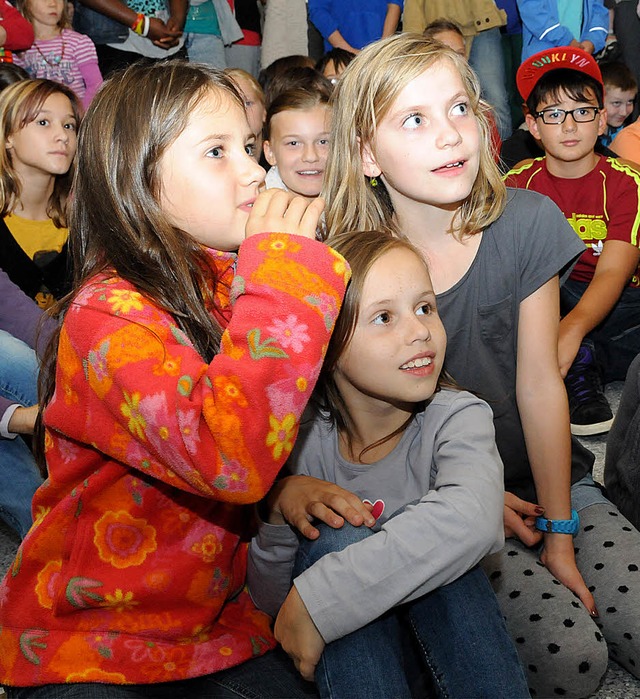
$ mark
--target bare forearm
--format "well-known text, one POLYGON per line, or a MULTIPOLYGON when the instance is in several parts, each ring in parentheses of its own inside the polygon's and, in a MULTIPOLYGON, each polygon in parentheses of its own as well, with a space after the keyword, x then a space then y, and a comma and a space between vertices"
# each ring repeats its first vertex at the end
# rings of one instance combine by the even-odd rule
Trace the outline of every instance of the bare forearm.
POLYGON ((571 445, 568 404, 565 388, 558 372, 556 380, 542 382, 538 381, 518 388, 518 405, 524 432, 528 455, 536 488, 537 501, 545 509, 545 516, 551 519, 566 519, 570 518, 571 445))
POLYGON ((395 4, 387 4, 387 11, 383 27, 382 38, 384 38, 392 35, 396 32, 400 19, 401 11, 399 5, 395 4))
POLYGON ((625 287, 628 280, 621 278, 619 274, 613 273, 605 273, 594 276, 577 305, 560 321, 561 332, 566 332, 569 328, 573 332, 580 333, 583 337, 596 327, 610 312, 619 300, 621 294, 625 287))
POLYGON ((91 9, 119 22, 127 26, 132 26, 138 14, 132 10, 119 0, 83 0, 82 3, 91 9))
POLYGON ((335 48, 339 48, 344 49, 353 53, 359 52, 345 40, 341 33, 337 30, 336 30, 327 37, 327 41, 335 48))

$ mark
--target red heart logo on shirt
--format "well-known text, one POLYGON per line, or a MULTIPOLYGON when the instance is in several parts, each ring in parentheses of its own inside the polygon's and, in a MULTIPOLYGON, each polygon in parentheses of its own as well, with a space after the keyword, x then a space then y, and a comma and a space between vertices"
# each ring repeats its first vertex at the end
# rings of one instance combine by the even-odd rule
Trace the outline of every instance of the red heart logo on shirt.
POLYGON ((376 520, 383 514, 385 507, 384 501, 379 499, 372 503, 369 499, 364 499, 363 502, 372 506, 371 514, 376 520))

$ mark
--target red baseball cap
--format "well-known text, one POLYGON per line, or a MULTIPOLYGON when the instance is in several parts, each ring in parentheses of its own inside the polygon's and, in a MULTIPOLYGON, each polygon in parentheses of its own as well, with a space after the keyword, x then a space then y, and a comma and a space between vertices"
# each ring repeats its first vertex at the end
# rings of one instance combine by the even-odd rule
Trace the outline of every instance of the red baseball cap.
POLYGON ((569 69, 584 73, 595 79, 598 83, 603 84, 600 68, 592 55, 579 48, 566 46, 547 49, 533 55, 524 61, 518 69, 516 76, 516 83, 519 91, 525 101, 526 101, 537 83, 546 73, 559 69, 569 69))

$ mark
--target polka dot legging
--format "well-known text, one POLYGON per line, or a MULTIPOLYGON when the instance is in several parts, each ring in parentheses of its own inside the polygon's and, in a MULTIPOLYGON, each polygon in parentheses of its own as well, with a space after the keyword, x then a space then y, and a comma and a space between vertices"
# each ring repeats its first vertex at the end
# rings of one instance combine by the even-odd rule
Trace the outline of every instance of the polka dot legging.
POLYGON ((592 619, 577 597, 554 578, 540 562, 536 551, 527 548, 517 540, 508 539, 504 548, 483 561, 483 566, 493 586, 509 629, 527 674, 532 697, 587 697, 596 690, 607 668, 608 654, 636 677, 640 677, 640 534, 612 504, 594 504, 582 510, 580 530, 574 539, 577 565, 595 599, 600 618, 592 619))

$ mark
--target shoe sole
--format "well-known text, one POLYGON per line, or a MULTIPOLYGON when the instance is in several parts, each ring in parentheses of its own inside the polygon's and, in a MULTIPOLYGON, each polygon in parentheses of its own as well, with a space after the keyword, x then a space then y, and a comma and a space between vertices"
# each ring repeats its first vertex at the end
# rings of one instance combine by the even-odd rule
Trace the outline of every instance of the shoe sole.
POLYGON ((609 431, 613 422, 613 418, 610 419, 599 423, 585 425, 575 424, 571 424, 571 434, 577 436, 591 436, 605 433, 609 431))

